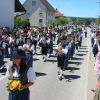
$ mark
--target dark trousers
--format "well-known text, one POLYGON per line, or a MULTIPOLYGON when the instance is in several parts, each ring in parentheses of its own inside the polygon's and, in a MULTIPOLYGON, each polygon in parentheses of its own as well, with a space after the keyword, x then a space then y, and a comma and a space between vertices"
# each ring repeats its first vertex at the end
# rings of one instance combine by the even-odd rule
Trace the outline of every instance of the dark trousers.
POLYGON ((92 48, 94 44, 94 38, 92 38, 91 40, 92 48))
POLYGON ((32 53, 26 53, 26 63, 28 67, 32 67, 33 65, 33 57, 32 53))
POLYGON ((87 38, 87 32, 85 32, 85 38, 87 38))
POLYGON ((3 64, 4 55, 2 53, 0 56, 0 68, 3 64))
POLYGON ((61 57, 60 55, 57 56, 58 66, 59 67, 63 70, 64 68, 65 61, 65 57, 64 53, 61 57))

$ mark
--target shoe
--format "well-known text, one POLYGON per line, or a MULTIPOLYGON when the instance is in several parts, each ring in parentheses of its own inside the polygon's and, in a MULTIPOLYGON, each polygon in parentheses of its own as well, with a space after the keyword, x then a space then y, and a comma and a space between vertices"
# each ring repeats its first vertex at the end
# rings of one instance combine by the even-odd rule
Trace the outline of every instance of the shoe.
POLYGON ((96 90, 95 89, 91 89, 92 92, 96 92, 96 90))
POLYGON ((60 77, 59 80, 62 80, 62 77, 60 77))
POLYGON ((46 59, 45 59, 42 61, 46 62, 46 59))
POLYGON ((43 59, 44 61, 44 57, 43 55, 43 59))
POLYGON ((60 75, 60 72, 58 70, 58 75, 60 75))

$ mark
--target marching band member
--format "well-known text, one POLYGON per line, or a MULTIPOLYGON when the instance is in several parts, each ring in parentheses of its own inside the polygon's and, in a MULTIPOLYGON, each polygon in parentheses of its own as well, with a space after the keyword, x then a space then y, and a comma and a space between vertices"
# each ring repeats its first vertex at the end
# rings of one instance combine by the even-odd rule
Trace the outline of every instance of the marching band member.
POLYGON ((33 58, 34 48, 34 44, 33 46, 32 42, 30 38, 26 38, 25 40, 25 44, 23 46, 24 51, 25 49, 26 58, 26 62, 29 67, 32 67, 33 65, 33 58))

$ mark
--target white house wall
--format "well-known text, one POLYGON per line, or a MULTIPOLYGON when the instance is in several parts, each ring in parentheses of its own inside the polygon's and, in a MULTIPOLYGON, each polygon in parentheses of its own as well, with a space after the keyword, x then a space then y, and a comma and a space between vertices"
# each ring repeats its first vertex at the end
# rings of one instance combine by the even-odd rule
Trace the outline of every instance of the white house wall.
POLYGON ((47 15, 48 25, 52 25, 53 24, 55 20, 55 16, 54 13, 49 11, 47 15))
POLYGON ((38 8, 30 17, 29 19, 31 26, 38 26, 38 22, 39 16, 37 16, 38 14, 38 8))
POLYGON ((15 6, 15 0, 0 0, 0 27, 2 27, 6 26, 11 28, 11 30, 14 26, 14 12, 15 8, 14 10, 15 6))
MULTIPOLYGON (((54 21, 54 17, 56 17, 52 14, 51 16, 51 13, 52 13, 54 12, 49 12, 47 9, 47 7, 40 1, 42 0, 36 0, 36 2, 36 3, 33 7, 32 4, 32 0, 27 0, 26 1, 23 6, 24 6, 26 10, 26 14, 23 16, 22 17, 22 18, 27 19, 29 19, 31 26, 41 26, 39 23, 39 19, 43 19, 42 27, 43 26, 44 27, 48 25, 48 20, 52 21, 52 23, 51 23, 52 25, 54 21), (41 9, 43 13, 43 17, 40 17, 39 13, 40 11, 41 9), (49 17, 48 13, 50 13, 50 15, 49 17)), ((34 2, 35 0, 33 0, 34 2)))
POLYGON ((40 0, 36 0, 37 2, 37 3, 34 10, 36 11, 33 11, 33 13, 30 17, 29 19, 31 24, 31 26, 40 26, 39 23, 39 19, 44 19, 43 20, 43 25, 45 28, 46 24, 46 11, 47 11, 46 7, 42 4, 40 0), (43 18, 41 18, 39 15, 39 11, 42 10, 43 12, 43 18))

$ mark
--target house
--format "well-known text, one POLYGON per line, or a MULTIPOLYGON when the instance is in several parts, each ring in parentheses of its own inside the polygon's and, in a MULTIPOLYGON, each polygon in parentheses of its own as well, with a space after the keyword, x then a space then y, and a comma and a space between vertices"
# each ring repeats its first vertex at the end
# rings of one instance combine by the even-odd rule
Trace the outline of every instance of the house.
POLYGON ((26 0, 24 4, 23 5, 26 10, 26 14, 21 17, 28 20, 29 20, 29 21, 32 27, 33 26, 39 26, 42 27, 40 26, 45 27, 53 24, 55 20, 55 15, 54 11, 55 11, 53 7, 51 5, 47 0, 26 0))
POLYGON ((15 0, 15 12, 25 12, 26 11, 22 4, 21 4, 19 0, 15 0))
POLYGON ((65 16, 59 11, 58 11, 57 7, 55 11, 55 16, 56 18, 61 17, 65 16))
POLYGON ((5 27, 6 26, 10 28, 11 29, 13 29, 14 25, 14 13, 16 12, 20 12, 25 11, 24 7, 23 7, 19 1, 20 0, 9 0, 11 1, 7 0, 0 0, 0 27, 5 27))

